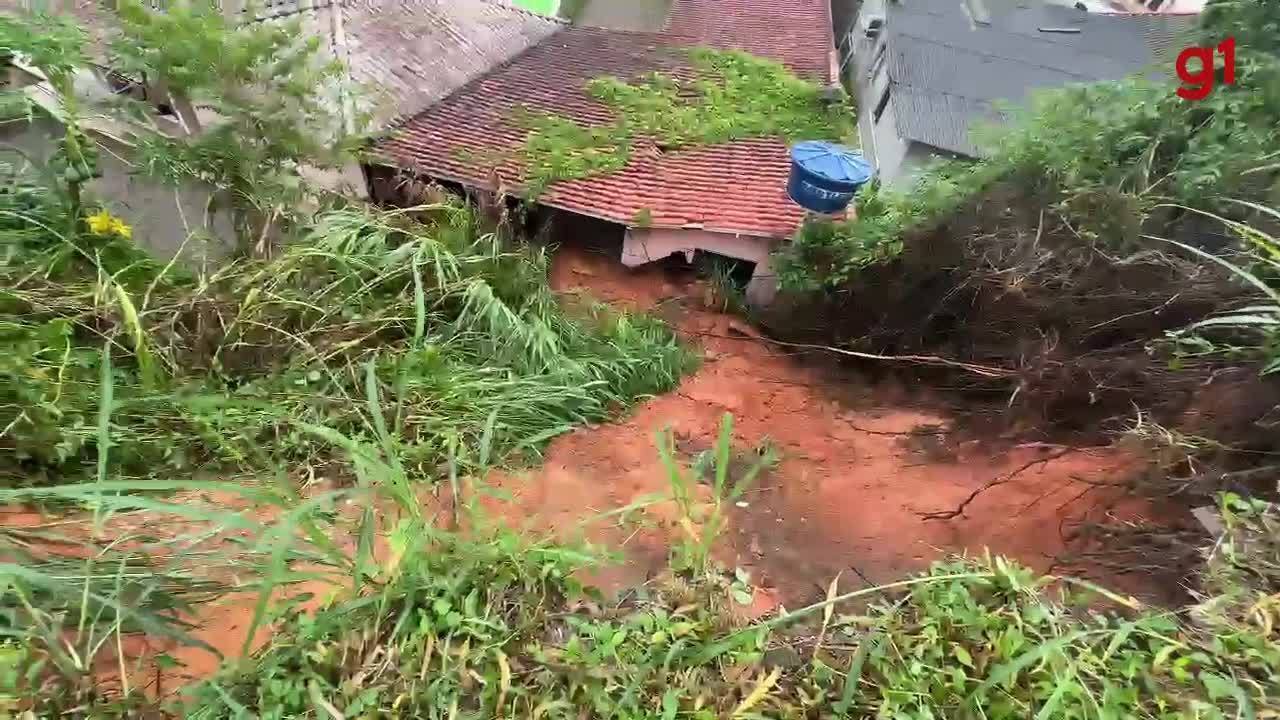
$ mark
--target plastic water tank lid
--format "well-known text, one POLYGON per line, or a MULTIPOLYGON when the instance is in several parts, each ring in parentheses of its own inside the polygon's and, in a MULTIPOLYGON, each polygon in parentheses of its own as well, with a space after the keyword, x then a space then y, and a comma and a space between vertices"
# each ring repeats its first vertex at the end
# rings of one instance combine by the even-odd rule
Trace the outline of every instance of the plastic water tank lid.
POLYGON ((838 144, 822 141, 805 141, 794 146, 791 153, 793 161, 806 171, 826 178, 835 182, 857 184, 865 182, 872 176, 873 170, 860 153, 838 144))

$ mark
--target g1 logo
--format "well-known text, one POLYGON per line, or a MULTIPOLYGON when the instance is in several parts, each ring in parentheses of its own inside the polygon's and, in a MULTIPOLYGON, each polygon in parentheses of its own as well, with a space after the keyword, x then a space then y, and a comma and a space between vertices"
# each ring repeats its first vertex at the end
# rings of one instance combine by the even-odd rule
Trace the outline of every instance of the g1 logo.
MULTIPOLYGON (((1207 47, 1191 47, 1183 50, 1178 56, 1176 62, 1177 75, 1183 84, 1177 90, 1177 95, 1185 99, 1196 101, 1205 99, 1213 90, 1216 78, 1215 57, 1215 48, 1207 47), (1190 66, 1191 60, 1198 60, 1199 68, 1193 71, 1190 66)), ((1234 84, 1236 71, 1235 42, 1234 38, 1228 38, 1216 46, 1216 53, 1222 55, 1224 63, 1223 80, 1224 84, 1234 84)))

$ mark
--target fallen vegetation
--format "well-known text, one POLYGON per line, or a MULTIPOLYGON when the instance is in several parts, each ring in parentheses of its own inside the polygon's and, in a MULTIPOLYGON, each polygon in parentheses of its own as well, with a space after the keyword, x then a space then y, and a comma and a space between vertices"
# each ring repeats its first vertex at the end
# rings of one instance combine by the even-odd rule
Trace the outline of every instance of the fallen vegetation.
POLYGON ((1144 80, 1063 89, 1038 97, 1015 127, 1003 132, 989 157, 974 163, 948 162, 924 172, 905 190, 869 186, 858 200, 858 218, 838 223, 809 223, 779 261, 790 295, 776 316, 811 318, 810 323, 772 322, 783 339, 890 357, 941 356, 951 364, 926 372, 933 382, 959 391, 1022 432, 1107 435, 1137 425, 1148 440, 1172 431, 1198 447, 1197 462, 1186 465, 1186 454, 1157 472, 1179 476, 1152 491, 1172 492, 1188 503, 1212 503, 1216 492, 1273 493, 1275 483, 1256 467, 1261 453, 1276 451, 1267 417, 1280 399, 1269 373, 1274 361, 1274 259, 1280 231, 1274 129, 1280 117, 1280 60, 1274 30, 1280 21, 1274 2, 1220 2, 1204 13, 1200 40, 1234 36, 1244 49, 1235 84, 1223 85, 1204 103, 1187 103, 1165 84, 1144 80))
MULTIPOLYGON (((761 621, 740 621, 727 606, 747 582, 713 563, 710 548, 733 503, 760 468, 735 464, 729 420, 712 450, 687 468, 673 455, 671 437, 658 439, 684 534, 663 577, 616 600, 602 598, 575 578, 596 552, 488 527, 472 492, 494 464, 528 461, 548 438, 673 386, 692 361, 664 324, 596 306, 563 306, 547 287, 544 257, 455 203, 386 211, 335 198, 311 212, 290 208, 279 241, 204 268, 157 260, 138 248, 128 218, 80 191, 92 160, 74 118, 47 168, 14 158, 0 200, 0 229, 7 249, 0 268, 0 504, 60 512, 53 524, 0 526, 0 712, 15 717, 369 718, 396 717, 1080 717, 1201 718, 1268 717, 1280 712, 1276 508, 1257 494, 1217 494, 1224 531, 1205 545, 1196 601, 1184 609, 1158 609, 1066 577, 1039 577, 998 557, 942 562, 925 575, 842 594, 761 621), (195 646, 196 607, 232 593, 257 594, 244 652, 213 677, 172 696, 150 679, 174 660, 162 652, 136 658, 124 646, 137 636, 195 646), (445 482, 466 522, 437 522, 420 501, 421 490, 445 482), (249 470, 255 482, 208 481, 249 470)), ((1050 376, 1063 388, 1086 361, 1097 374, 1133 357, 1190 386, 1235 364, 1254 393, 1272 357, 1274 238, 1262 204, 1244 205, 1244 217, 1213 208, 1248 244, 1230 260, 1166 242, 1123 257, 1103 236, 1085 243, 1070 203, 1027 204, 1000 180, 952 204, 959 212, 916 233, 914 215, 900 229, 901 248, 828 283, 882 325, 878 351, 945 350, 959 362, 1018 370, 1015 400, 1043 408, 1050 376), (964 298, 970 309, 915 336, 869 302, 863 285, 909 278, 920 243, 948 238, 952 268, 921 277, 938 295, 906 283, 888 295, 918 315, 923 297, 964 298), (1121 308, 1105 325, 1069 333, 1092 319, 1091 296, 1121 308), (1014 315, 985 336, 984 311, 1016 301, 1014 315), (1136 272, 1145 294, 1164 293, 1157 307, 1124 294, 1136 272), (1077 319, 1055 328, 1049 310, 1077 319), (993 216, 988 232, 963 225, 993 216), (877 281, 856 270, 877 267, 877 281)), ((1146 402, 1139 420, 1165 482, 1178 472, 1214 475, 1197 496, 1274 484, 1265 444, 1239 445, 1247 435, 1201 435, 1192 424, 1153 431, 1146 402)), ((64 26, 0 19, 3 45, 56 71, 77 56, 64 26), (42 28, 63 33, 51 60, 42 28)), ((255 180, 290 183, 308 158, 299 144, 291 152, 255 180)), ((222 32, 211 14, 179 16, 195 36, 222 32)), ((998 372, 989 386, 1011 393, 1007 375, 998 372)), ((170 146, 195 172, 202 160, 170 146)), ((1106 186, 1090 197, 1129 197, 1106 186)), ((262 224, 238 226, 256 241, 262 224)), ((274 190, 264 208, 284 208, 274 190)))

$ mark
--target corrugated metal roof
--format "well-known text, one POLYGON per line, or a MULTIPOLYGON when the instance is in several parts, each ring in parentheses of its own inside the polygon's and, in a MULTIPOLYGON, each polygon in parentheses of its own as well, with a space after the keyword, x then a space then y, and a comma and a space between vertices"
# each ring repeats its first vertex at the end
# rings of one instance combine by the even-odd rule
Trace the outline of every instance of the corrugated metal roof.
POLYGON ((887 62, 896 127, 902 137, 957 153, 975 156, 983 154, 969 136, 975 124, 1003 120, 994 108, 1001 102, 1021 103, 1035 90, 1121 78, 1136 73, 1158 74, 1164 72, 1194 20, 1184 16, 1095 14, 1029 0, 949 0, 934 2, 890 3, 886 25, 887 62))

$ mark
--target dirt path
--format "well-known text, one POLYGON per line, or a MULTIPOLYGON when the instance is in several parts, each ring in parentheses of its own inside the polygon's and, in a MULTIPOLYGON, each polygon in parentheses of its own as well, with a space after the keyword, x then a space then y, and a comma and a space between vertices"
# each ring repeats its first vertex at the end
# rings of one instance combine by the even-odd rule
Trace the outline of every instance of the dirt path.
MULTIPOLYGON (((584 291, 615 304, 658 311, 676 322, 684 334, 705 347, 704 365, 673 392, 650 400, 616 423, 582 428, 553 442, 539 470, 489 478, 509 499, 486 504, 509 521, 536 530, 569 534, 590 517, 670 491, 654 445, 657 432, 671 427, 680 447, 698 450, 713 446, 722 414, 735 415, 735 445, 745 450, 769 442, 781 452, 781 462, 735 508, 722 555, 749 571, 769 593, 793 605, 822 592, 838 572, 850 588, 894 580, 950 553, 992 550, 1044 571, 1070 548, 1070 528, 1085 520, 1141 521, 1159 515, 1154 508, 1101 484, 1117 482, 1133 461, 1115 449, 1015 446, 996 452, 976 442, 958 443, 947 434, 948 419, 934 412, 872 397, 852 408, 836 403, 829 378, 755 338, 736 320, 663 299, 701 297, 696 283, 656 270, 628 271, 591 252, 564 248, 553 266, 553 286, 560 292, 584 291), (925 517, 929 513, 954 511, 972 495, 962 514, 950 519, 925 517)), ((610 590, 637 584, 665 567, 670 541, 678 531, 670 502, 645 509, 648 527, 610 521, 589 526, 586 539, 621 548, 627 560, 596 577, 610 590)), ((1154 581, 1140 576, 1119 576, 1082 565, 1072 569, 1134 594, 1159 597, 1154 581)))

